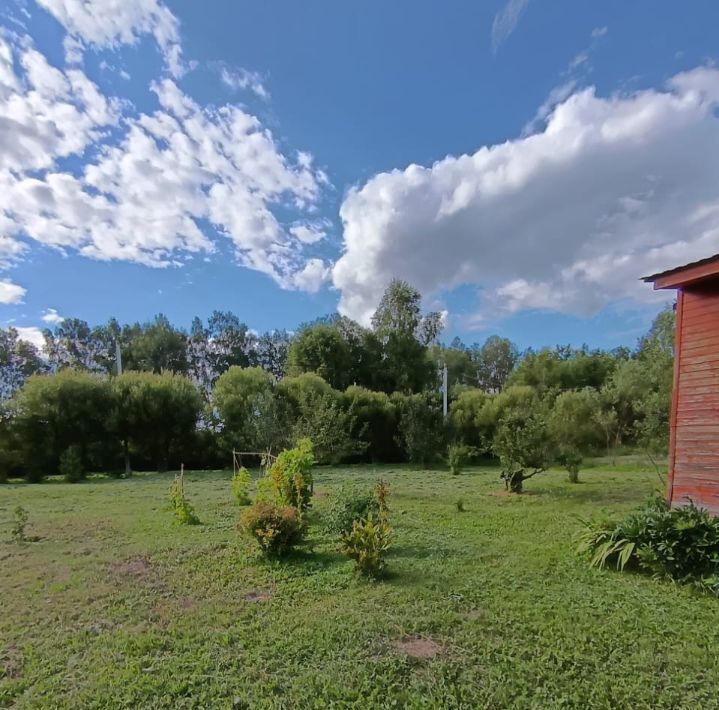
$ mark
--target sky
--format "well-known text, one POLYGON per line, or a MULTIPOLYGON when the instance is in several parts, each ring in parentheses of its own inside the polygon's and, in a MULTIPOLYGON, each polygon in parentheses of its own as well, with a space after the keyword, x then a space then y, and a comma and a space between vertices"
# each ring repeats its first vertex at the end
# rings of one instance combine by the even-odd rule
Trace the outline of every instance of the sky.
POLYGON ((719 4, 712 0, 606 0, 600 3, 527 0, 367 0, 363 2, 206 0, 0 0, 0 327, 14 326, 29 340, 70 315, 94 323, 147 321, 160 311, 181 327, 216 310, 231 310, 255 330, 288 329, 335 310, 366 324, 391 278, 404 278, 421 291, 426 308, 446 312, 445 341, 457 335, 470 344, 497 332, 525 347, 571 343, 608 348, 634 344, 672 294, 655 293, 639 277, 719 252, 719 4))

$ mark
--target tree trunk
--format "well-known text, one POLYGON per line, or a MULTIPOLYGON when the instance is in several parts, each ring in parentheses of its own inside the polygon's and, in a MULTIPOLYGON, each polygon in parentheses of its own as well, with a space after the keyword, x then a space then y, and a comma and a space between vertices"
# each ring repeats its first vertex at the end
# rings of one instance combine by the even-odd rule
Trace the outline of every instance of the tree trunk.
POLYGON ((519 494, 523 493, 523 486, 524 476, 522 472, 512 474, 509 480, 509 488, 512 493, 519 494))
POLYGON ((123 440, 124 462, 125 476, 129 477, 132 473, 131 466, 129 451, 129 447, 127 439, 123 440))

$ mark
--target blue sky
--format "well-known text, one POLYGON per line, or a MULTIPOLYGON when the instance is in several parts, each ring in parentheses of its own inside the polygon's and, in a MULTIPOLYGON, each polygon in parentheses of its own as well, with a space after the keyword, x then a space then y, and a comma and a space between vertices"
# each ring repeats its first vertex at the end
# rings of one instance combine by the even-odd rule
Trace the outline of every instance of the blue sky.
POLYGON ((685 4, 653 1, 585 3, 514 0, 495 2, 400 0, 393 2, 161 2, 157 0, 4 0, 0 8, 0 325, 14 324, 30 337, 62 315, 95 322, 147 320, 160 311, 182 326, 217 309, 232 309, 254 329, 288 328, 336 309, 365 323, 389 278, 407 278, 425 294, 427 307, 448 311, 446 339, 458 334, 469 343, 500 332, 523 346, 568 343, 607 347, 635 343, 663 302, 637 279, 647 273, 719 252, 719 70, 715 69, 719 5, 708 0, 685 4))

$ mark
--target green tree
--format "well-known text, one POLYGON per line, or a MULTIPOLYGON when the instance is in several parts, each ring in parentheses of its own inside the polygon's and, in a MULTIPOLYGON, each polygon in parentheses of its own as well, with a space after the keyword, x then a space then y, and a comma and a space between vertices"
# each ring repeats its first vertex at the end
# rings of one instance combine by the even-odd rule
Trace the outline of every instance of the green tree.
POLYGON ((173 327, 165 315, 159 313, 152 322, 141 325, 137 323, 123 328, 121 337, 123 342, 122 353, 124 369, 129 370, 153 372, 157 374, 166 371, 184 373, 188 370, 187 345, 187 335, 182 331, 173 327))
POLYGON ((392 398, 399 413, 399 440, 409 461, 423 465, 433 462, 445 448, 445 429, 439 395, 433 392, 424 392, 410 395, 394 394, 392 398))
POLYGON ((579 472, 584 454, 598 445, 601 441, 601 434, 597 426, 597 416, 601 408, 600 395, 595 389, 587 388, 580 390, 567 391, 559 394, 555 400, 548 418, 549 433, 552 438, 559 462, 567 469, 570 482, 577 483, 579 479, 579 472))
POLYGON ((101 463, 107 456, 112 442, 109 426, 113 402, 108 379, 93 374, 66 369, 54 375, 32 375, 16 394, 12 403, 17 433, 23 454, 23 459, 29 479, 37 481, 45 475, 57 471, 60 455, 71 446, 77 445, 85 471, 93 464, 101 463))
POLYGON ((270 417, 274 420, 277 415, 277 411, 272 403, 274 396, 274 380, 271 374, 258 367, 243 368, 232 366, 218 378, 213 391, 212 400, 222 422, 222 435, 228 447, 241 450, 259 451, 261 446, 267 444, 267 432, 257 420, 270 417))
POLYGON ((36 347, 30 343, 20 338, 17 330, 11 327, 7 329, 0 329, 0 401, 6 400, 33 374, 44 372, 47 368, 36 347))
POLYGON ((170 372, 156 373, 127 371, 112 380, 114 398, 113 431, 123 445, 125 471, 129 474, 131 469, 130 454, 133 450, 144 459, 151 459, 159 470, 166 470, 172 457, 179 458, 175 463, 180 464, 192 441, 202 405, 201 395, 189 379, 182 375, 170 372))
POLYGON ((505 482, 506 489, 514 493, 522 493, 524 481, 546 470, 552 457, 551 442, 547 429, 546 420, 541 410, 515 410, 507 411, 500 421, 493 442, 493 451, 500 461, 502 469, 501 477, 505 482))
POLYGON ((503 388, 518 361, 518 349, 509 339, 494 335, 488 338, 481 347, 474 350, 474 358, 476 373, 476 384, 486 392, 500 392, 503 388))
POLYGON ((314 372, 330 384, 333 388, 343 390, 350 384, 353 371, 352 351, 349 344, 345 339, 339 329, 331 325, 321 323, 303 329, 297 336, 289 348, 287 366, 288 375, 293 376, 308 372, 314 372))
POLYGON ((396 391, 408 393, 423 391, 436 381, 436 364, 430 358, 427 346, 435 340, 441 330, 441 317, 439 313, 421 314, 421 295, 404 281, 395 279, 390 284, 384 294, 372 319, 373 330, 382 344, 382 359, 381 366, 384 378, 384 391, 396 391))
POLYGON ((398 428, 398 415, 396 407, 392 399, 386 393, 372 391, 362 387, 350 386, 344 393, 344 407, 352 412, 353 416, 350 433, 355 440, 362 442, 365 446, 365 453, 371 462, 388 462, 398 460, 401 455, 397 442, 398 428))
POLYGON ((494 430, 495 423, 492 408, 492 398, 481 389, 473 388, 461 391, 451 402, 449 413, 449 419, 453 435, 455 439, 470 447, 479 451, 486 451, 490 445, 494 430))

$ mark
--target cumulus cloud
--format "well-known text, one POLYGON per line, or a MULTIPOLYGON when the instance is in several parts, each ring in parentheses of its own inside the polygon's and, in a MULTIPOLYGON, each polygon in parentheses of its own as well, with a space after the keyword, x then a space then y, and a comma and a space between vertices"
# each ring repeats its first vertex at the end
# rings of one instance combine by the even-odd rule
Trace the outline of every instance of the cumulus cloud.
POLYGON ((651 290, 637 281, 642 275, 719 252, 719 70, 705 67, 674 76, 663 88, 601 98, 592 88, 574 92, 555 105, 540 131, 499 145, 484 146, 472 154, 446 158, 429 167, 415 166, 380 174, 347 194, 340 211, 344 229, 344 253, 333 268, 332 281, 341 293, 339 312, 367 322, 391 277, 407 279, 427 294, 469 283, 482 287, 482 313, 503 314, 535 308, 585 315, 594 313, 610 302, 625 299, 647 300, 653 297, 651 290))
POLYGON ((172 74, 179 77, 184 71, 179 35, 179 21, 165 5, 157 0, 36 0, 64 26, 68 33, 65 43, 67 61, 80 61, 83 47, 99 49, 114 49, 123 44, 136 44, 143 35, 153 36, 172 74))
POLYGON ((50 309, 46 309, 41 317, 41 320, 46 323, 52 325, 56 325, 60 323, 64 320, 64 317, 59 314, 57 310, 53 308, 48 308, 50 309))
POLYGON ((493 22, 491 36, 492 46, 493 52, 496 52, 501 44, 514 32, 530 0, 508 0, 500 12, 496 14, 493 22))
POLYGON ((300 241, 305 244, 314 244, 324 239, 330 226, 329 220, 324 220, 311 221, 307 220, 297 222, 290 227, 290 233, 300 241))
POLYGON ((220 77, 223 84, 232 91, 245 90, 249 90, 258 97, 264 100, 269 100, 270 95, 264 84, 264 79, 260 74, 243 68, 237 69, 231 69, 226 66, 222 66, 220 70, 220 77))
POLYGON ((30 343, 36 347, 41 354, 45 351, 45 340, 41 329, 33 326, 29 327, 15 327, 15 330, 17 330, 19 339, 30 343))
POLYGON ((64 251, 75 250, 88 257, 105 260, 128 260, 152 266, 167 266, 193 253, 216 251, 217 233, 229 239, 241 264, 269 275, 284 288, 313 287, 313 283, 301 248, 312 241, 308 233, 295 234, 277 219, 275 209, 286 215, 313 209, 327 177, 313 166, 312 157, 302 152, 291 158, 282 153, 272 134, 252 115, 233 105, 201 107, 168 78, 152 84, 160 106, 153 114, 123 114, 121 102, 104 97, 82 71, 74 67, 63 71, 53 66, 26 41, 16 46, 0 38, 0 185, 0 261, 6 265, 23 252, 25 240, 32 240, 64 251), (83 167, 74 173, 58 169, 58 162, 69 155, 83 158, 83 167), (121 124, 119 139, 106 140, 106 128, 121 124))
POLYGON ((311 293, 316 293, 324 284, 329 279, 331 271, 329 266, 323 261, 317 258, 313 258, 308 260, 305 266, 293 275, 293 286, 299 290, 305 291, 311 293))
POLYGON ((26 289, 19 285, 7 279, 2 279, 0 282, 0 304, 13 304, 21 302, 26 292, 26 289))

